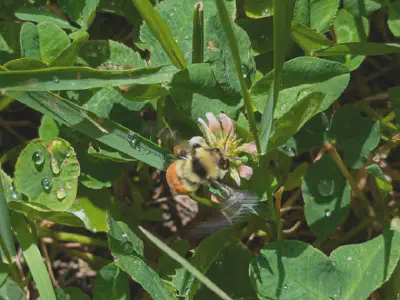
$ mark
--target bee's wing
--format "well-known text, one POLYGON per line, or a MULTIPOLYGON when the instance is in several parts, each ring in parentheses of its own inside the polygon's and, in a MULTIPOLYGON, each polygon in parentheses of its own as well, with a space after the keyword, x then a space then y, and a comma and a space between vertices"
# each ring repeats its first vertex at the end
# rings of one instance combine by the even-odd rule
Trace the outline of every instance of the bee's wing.
POLYGON ((251 193, 244 191, 234 189, 224 184, 218 182, 217 184, 213 183, 214 186, 219 189, 223 197, 221 203, 222 207, 221 211, 225 213, 225 216, 223 215, 213 218, 210 220, 195 227, 191 232, 192 235, 198 237, 205 237, 216 231, 228 228, 232 225, 239 224, 247 219, 251 214, 257 214, 257 209, 259 205, 260 201, 259 197, 251 193))

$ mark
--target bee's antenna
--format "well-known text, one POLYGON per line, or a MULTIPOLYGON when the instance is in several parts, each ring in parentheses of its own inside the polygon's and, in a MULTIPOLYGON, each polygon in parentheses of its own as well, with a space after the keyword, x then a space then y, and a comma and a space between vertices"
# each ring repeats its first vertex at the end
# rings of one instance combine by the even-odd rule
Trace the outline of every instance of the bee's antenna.
POLYGON ((226 148, 227 142, 229 138, 233 128, 233 123, 232 125, 225 140, 224 145, 224 152, 226 152, 226 148))

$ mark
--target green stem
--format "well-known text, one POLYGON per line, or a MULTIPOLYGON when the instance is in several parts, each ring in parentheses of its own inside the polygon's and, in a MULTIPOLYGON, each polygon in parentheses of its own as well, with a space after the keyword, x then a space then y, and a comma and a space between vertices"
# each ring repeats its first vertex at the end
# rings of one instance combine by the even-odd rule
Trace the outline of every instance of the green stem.
POLYGON ((37 232, 39 237, 49 237, 55 239, 59 241, 68 242, 75 242, 83 244, 85 244, 93 246, 103 247, 107 248, 108 246, 108 242, 102 239, 90 237, 78 234, 73 233, 65 232, 54 231, 44 227, 40 227, 37 232))
POLYGON ((236 40, 231 23, 231 18, 230 18, 226 7, 223 0, 216 0, 218 10, 222 25, 227 36, 228 42, 231 50, 235 65, 236 70, 239 78, 239 82, 243 93, 244 103, 245 108, 251 132, 252 133, 257 147, 257 151, 261 154, 261 147, 258 135, 256 123, 254 115, 253 106, 246 82, 243 75, 241 62, 240 55, 236 40))
POLYGON ((373 208, 363 193, 359 188, 356 181, 354 179, 350 172, 343 162, 338 153, 336 149, 332 144, 328 143, 325 146, 331 156, 336 163, 342 174, 350 185, 351 189, 356 197, 362 201, 367 210, 368 214, 371 218, 375 216, 375 212, 373 208))
POLYGON ((193 15, 193 26, 192 49, 192 63, 194 64, 199 63, 203 63, 204 59, 204 23, 203 6, 203 2, 195 3, 195 7, 193 15))

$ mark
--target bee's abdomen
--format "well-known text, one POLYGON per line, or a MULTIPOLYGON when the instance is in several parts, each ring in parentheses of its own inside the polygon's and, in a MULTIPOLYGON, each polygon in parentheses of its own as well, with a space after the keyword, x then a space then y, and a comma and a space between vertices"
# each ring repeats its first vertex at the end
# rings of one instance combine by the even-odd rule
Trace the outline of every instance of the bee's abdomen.
POLYGON ((192 171, 201 178, 203 179, 207 178, 208 174, 208 172, 205 166, 201 161, 201 160, 195 157, 192 161, 192 171))

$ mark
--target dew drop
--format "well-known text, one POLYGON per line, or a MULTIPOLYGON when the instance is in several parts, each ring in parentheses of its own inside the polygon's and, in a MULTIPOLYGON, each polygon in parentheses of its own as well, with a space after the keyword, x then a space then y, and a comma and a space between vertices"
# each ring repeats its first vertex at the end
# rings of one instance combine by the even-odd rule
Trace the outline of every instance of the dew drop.
POLYGON ((333 266, 335 267, 336 266, 336 262, 332 262, 333 266))
POLYGON ((37 151, 35 152, 34 152, 32 156, 32 160, 36 166, 40 166, 44 164, 45 158, 42 152, 38 151, 37 151))
POLYGON ((9 188, 11 195, 12 198, 14 199, 18 199, 19 197, 17 193, 13 184, 11 184, 9 188))
POLYGON ((352 261, 352 257, 348 256, 350 257, 347 257, 347 261, 352 261))
POLYGON ((190 36, 188 35, 184 37, 185 40, 189 40, 190 38, 190 36))
POLYGON ((115 257, 114 260, 114 262, 119 262, 119 258, 115 257))
POLYGON ((46 192, 51 190, 52 183, 50 178, 46 177, 41 180, 41 184, 44 190, 45 192, 46 190, 46 192))
POLYGON ((335 180, 329 179, 321 179, 318 184, 318 190, 319 194, 323 197, 328 197, 333 195, 335 186, 334 181, 335 180))
POLYGON ((59 200, 61 200, 65 198, 67 194, 67 192, 63 187, 59 187, 56 192, 56 195, 59 200))
POLYGON ((67 157, 65 158, 69 158, 71 155, 70 151, 68 151, 65 156, 67 157))
POLYGON ((125 233, 123 233, 122 236, 122 238, 127 238, 127 234, 125 233))
POLYGON ((326 217, 330 217, 332 213, 329 209, 325 209, 325 215, 326 217))
POLYGON ((288 289, 288 288, 287 284, 284 284, 283 287, 284 289, 288 289))
POLYGON ((127 139, 131 146, 135 145, 137 141, 137 135, 133 132, 129 132, 127 135, 127 139))
POLYGON ((60 167, 57 161, 54 157, 52 157, 50 163, 51 169, 53 173, 53 174, 58 175, 60 172, 60 167))
POLYGON ((96 58, 97 57, 97 53, 96 52, 92 52, 91 55, 91 57, 96 58))
POLYGON ((60 79, 59 81, 59 78, 56 76, 53 77, 53 82, 55 83, 59 83, 60 79))
POLYGON ((102 50, 102 46, 99 44, 97 47, 97 48, 100 52, 102 50))

